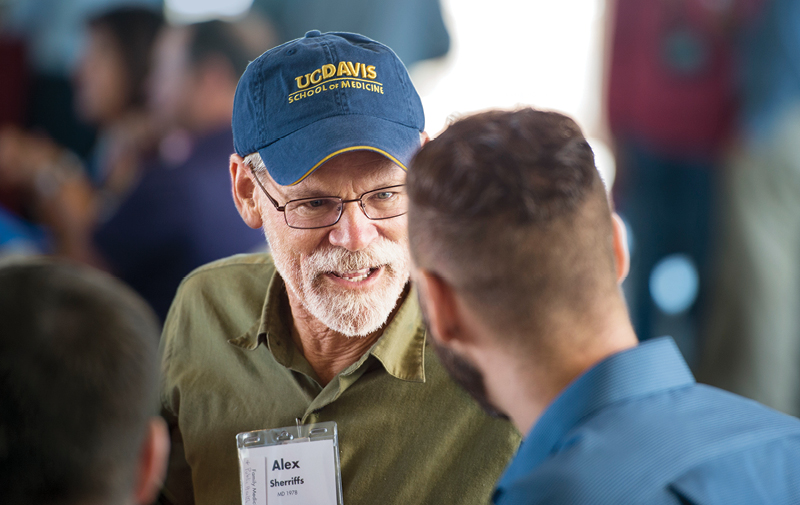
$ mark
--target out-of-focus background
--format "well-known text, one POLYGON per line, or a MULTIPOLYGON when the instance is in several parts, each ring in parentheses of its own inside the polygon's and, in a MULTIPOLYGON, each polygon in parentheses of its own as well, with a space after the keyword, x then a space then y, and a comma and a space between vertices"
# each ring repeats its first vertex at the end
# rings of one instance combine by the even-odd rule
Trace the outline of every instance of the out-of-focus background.
POLYGON ((428 132, 435 136, 455 117, 488 108, 529 105, 566 112, 583 126, 615 206, 628 228, 633 267, 623 286, 636 330, 642 340, 672 334, 700 380, 749 396, 791 414, 800 415, 800 0, 495 0, 491 2, 453 0, 0 0, 0 254, 56 254, 105 268, 135 287, 164 318, 178 283, 191 269, 220 257, 267 248, 263 235, 243 225, 230 198, 226 159, 232 150, 230 120, 234 87, 246 64, 266 49, 312 30, 359 32, 390 45, 406 63, 423 99, 428 132))

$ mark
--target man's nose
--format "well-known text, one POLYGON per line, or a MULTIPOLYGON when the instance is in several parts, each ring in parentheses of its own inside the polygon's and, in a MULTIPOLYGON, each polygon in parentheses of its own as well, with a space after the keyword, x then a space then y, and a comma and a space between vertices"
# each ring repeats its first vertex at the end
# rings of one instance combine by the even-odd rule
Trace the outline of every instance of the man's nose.
POLYGON ((378 231, 376 226, 376 222, 367 218, 361 208, 359 202, 345 203, 340 220, 334 225, 329 233, 329 240, 332 245, 346 248, 351 251, 356 251, 366 248, 374 239, 378 237, 378 231))

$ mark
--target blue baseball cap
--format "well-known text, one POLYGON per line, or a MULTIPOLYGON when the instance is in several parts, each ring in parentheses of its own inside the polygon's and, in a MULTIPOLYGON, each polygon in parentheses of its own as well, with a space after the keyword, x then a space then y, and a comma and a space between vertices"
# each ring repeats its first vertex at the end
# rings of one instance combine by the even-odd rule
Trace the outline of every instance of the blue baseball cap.
POLYGON ((272 178, 280 185, 296 185, 335 155, 354 150, 367 150, 380 153, 405 170, 421 143, 420 132, 424 130, 424 115, 421 101, 403 64, 391 49, 380 43, 358 34, 347 33, 310 31, 302 38, 291 41, 269 50, 250 63, 239 81, 235 95, 232 123, 235 152, 243 157, 256 152, 260 154, 272 178))

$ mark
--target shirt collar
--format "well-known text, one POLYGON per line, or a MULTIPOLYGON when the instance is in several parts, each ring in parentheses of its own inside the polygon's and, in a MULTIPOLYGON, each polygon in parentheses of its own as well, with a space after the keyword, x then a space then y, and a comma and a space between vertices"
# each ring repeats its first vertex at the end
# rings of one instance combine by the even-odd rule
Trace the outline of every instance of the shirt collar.
MULTIPOLYGON (((424 363, 424 351, 426 336, 415 288, 413 286, 408 289, 404 300, 392 319, 387 324, 382 335, 367 354, 374 356, 392 376, 402 380, 417 382, 425 382, 424 363)), ((290 326, 291 316, 286 299, 286 288, 283 280, 276 270, 270 281, 260 319, 243 334, 227 342, 246 350, 254 350, 264 342, 278 362, 287 367, 297 363, 295 354, 296 349, 292 341, 290 326)), ((354 365, 361 366, 366 360, 362 358, 354 365)))
POLYGON ((421 319, 421 313, 416 290, 412 285, 408 290, 405 299, 393 318, 387 325, 383 334, 369 352, 380 361, 388 373, 399 379, 415 382, 425 382, 424 363, 424 350, 426 338, 426 331, 421 319))
POLYGON ((247 350, 254 350, 261 344, 267 342, 270 334, 290 336, 290 332, 281 315, 280 310, 285 294, 285 284, 276 270, 270 279, 260 318, 243 334, 235 338, 228 340, 229 343, 247 350))
POLYGON ((597 411, 614 403, 695 384, 695 379, 671 337, 664 337, 643 342, 636 347, 614 354, 597 364, 579 377, 561 393, 545 411, 525 438, 516 456, 498 483, 497 490, 501 493, 515 481, 543 462, 557 448, 568 432, 584 419, 597 411))

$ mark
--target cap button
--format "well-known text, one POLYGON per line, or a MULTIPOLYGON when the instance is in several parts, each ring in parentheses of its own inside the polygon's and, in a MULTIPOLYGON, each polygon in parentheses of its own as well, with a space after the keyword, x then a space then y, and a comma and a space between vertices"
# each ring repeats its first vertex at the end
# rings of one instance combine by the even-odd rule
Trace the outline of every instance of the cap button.
POLYGON ((306 32, 305 37, 306 38, 317 37, 321 36, 321 32, 318 30, 313 30, 306 32))

